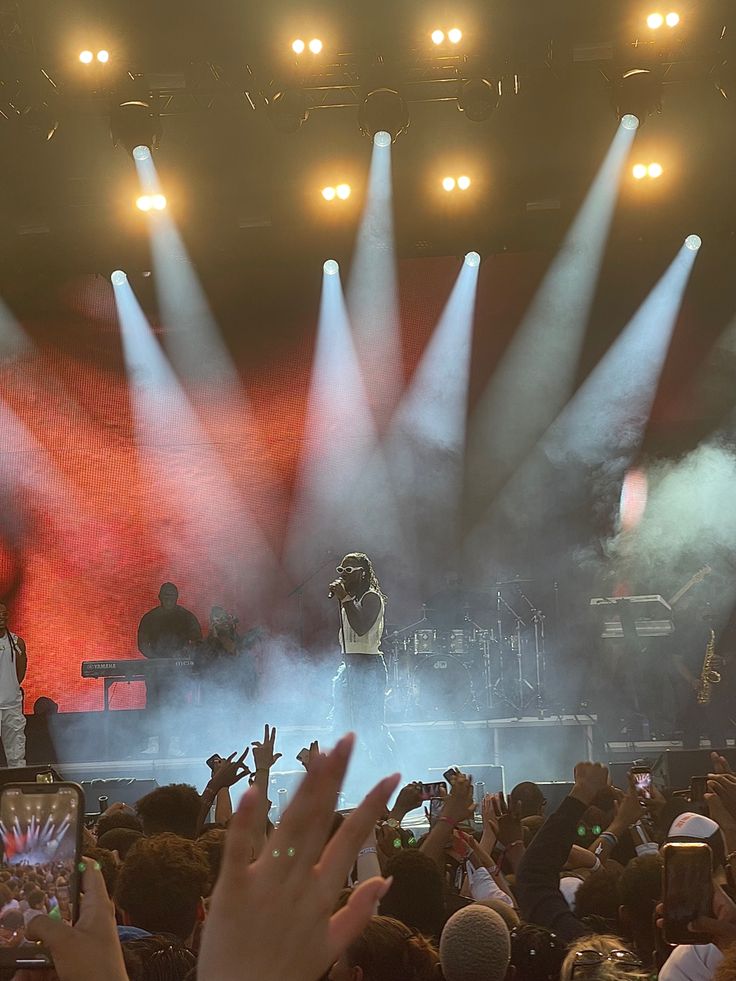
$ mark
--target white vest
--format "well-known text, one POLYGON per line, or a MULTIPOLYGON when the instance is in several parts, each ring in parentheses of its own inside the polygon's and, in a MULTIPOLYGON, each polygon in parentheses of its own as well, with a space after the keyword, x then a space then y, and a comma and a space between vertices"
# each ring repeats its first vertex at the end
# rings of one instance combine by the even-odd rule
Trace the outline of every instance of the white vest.
POLYGON ((374 655, 382 653, 380 646, 384 628, 384 604, 383 597, 374 590, 368 590, 365 595, 373 594, 378 596, 380 600, 380 612, 374 624, 366 634, 358 635, 350 625, 344 606, 341 607, 342 630, 339 637, 341 648, 345 654, 370 654, 374 655))
MULTIPOLYGON (((16 672, 16 657, 11 648, 8 632, 0 640, 0 709, 18 706, 22 700, 22 695, 16 672)), ((18 635, 12 634, 12 638, 17 652, 18 646, 18 635)))

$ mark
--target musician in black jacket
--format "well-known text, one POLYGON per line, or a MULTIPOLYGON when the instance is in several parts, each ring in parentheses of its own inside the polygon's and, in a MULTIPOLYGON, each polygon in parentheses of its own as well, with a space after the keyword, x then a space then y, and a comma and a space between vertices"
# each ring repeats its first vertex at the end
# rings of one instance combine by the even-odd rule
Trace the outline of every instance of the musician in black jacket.
MULTIPOLYGON (((178 604, 179 591, 174 583, 163 583, 159 592, 160 604, 142 617, 138 629, 138 649, 145 657, 155 659, 191 657, 191 647, 201 641, 202 635, 200 624, 193 613, 178 604)), ((162 672, 158 675, 150 674, 146 683, 146 706, 150 714, 161 714, 163 709, 178 704, 180 693, 176 678, 171 674, 162 672)), ((160 741, 158 735, 150 735, 147 748, 143 752, 147 755, 158 755, 160 741)), ((173 755, 179 755, 177 735, 172 733, 173 755)), ((161 720, 157 720, 154 724, 158 729, 161 720)))

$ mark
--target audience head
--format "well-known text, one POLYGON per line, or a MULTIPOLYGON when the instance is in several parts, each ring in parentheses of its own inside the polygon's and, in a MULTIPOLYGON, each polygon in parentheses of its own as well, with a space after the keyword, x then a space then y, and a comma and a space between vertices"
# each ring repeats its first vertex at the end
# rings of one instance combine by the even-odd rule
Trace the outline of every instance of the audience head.
POLYGON ((224 852, 226 833, 225 829, 217 828, 209 830, 197 839, 196 844, 206 859, 210 872, 207 895, 211 894, 218 877, 224 852))
POLYGON ((122 942, 123 956, 129 981, 183 981, 192 969, 196 967, 196 955, 173 937, 151 936, 122 942))
POLYGON ((332 968, 329 975, 329 981, 434 981, 439 960, 437 952, 431 942, 396 919, 384 916, 374 916, 362 933, 349 947, 332 968))
POLYGON ((713 856, 713 868, 716 870, 726 865, 726 848, 723 833, 719 825, 709 817, 692 812, 684 812, 674 819, 669 829, 667 837, 667 842, 704 842, 710 846, 713 856))
POLYGON ((440 961, 445 981, 503 981, 508 971, 511 945, 509 931, 499 914, 483 906, 473 904, 455 912, 446 923, 440 939, 440 961))
POLYGON ((618 920, 619 898, 618 886, 621 875, 620 867, 615 869, 602 868, 588 875, 582 882, 575 894, 575 913, 581 919, 588 916, 595 916, 600 917, 609 923, 609 928, 615 928, 618 920))
POLYGON ((386 862, 385 876, 393 876, 392 886, 380 902, 379 911, 382 916, 393 917, 426 936, 438 938, 445 920, 443 877, 436 863, 423 852, 413 849, 399 851, 386 862))
POLYGON ((124 810, 118 810, 106 811, 101 814, 96 824, 96 831, 98 840, 103 835, 113 829, 124 828, 142 832, 142 823, 140 818, 136 814, 132 808, 124 810))
POLYGON ((569 946, 561 968, 560 981, 618 981, 635 977, 643 977, 646 973, 641 961, 635 953, 630 950, 622 939, 612 934, 599 934, 582 938, 569 946))
POLYGON ((625 934, 633 939, 639 954, 646 963, 650 963, 655 945, 654 911, 662 893, 662 872, 663 860, 659 854, 639 856, 626 865, 619 881, 619 896, 620 900, 619 921, 625 934))
POLYGON ((130 848, 143 836, 141 831, 126 827, 117 827, 107 831, 97 839, 97 843, 99 847, 113 851, 117 853, 121 861, 123 862, 130 848))
POLYGON ((525 818, 542 815, 546 804, 546 800, 542 791, 537 784, 530 781, 526 781, 516 785, 512 790, 509 796, 509 803, 511 811, 518 805, 521 809, 521 818, 525 818))
POLYGON ((198 792, 193 786, 185 784, 172 784, 155 789, 140 799, 136 804, 136 811, 141 819, 143 834, 149 836, 167 832, 182 837, 192 839, 196 838, 197 824, 201 803, 198 792))
POLYGON ((516 981, 558 981, 565 953, 565 945, 549 929, 531 924, 521 924, 511 931, 511 963, 515 970, 516 981))
POLYGON ((202 897, 206 894, 210 872, 205 858, 195 843, 170 834, 161 834, 150 838, 141 838, 130 850, 119 872, 115 892, 115 901, 127 924, 155 933, 167 933, 186 941, 192 934, 197 922, 202 916, 202 897))
POLYGON ((482 905, 498 913, 504 921, 509 931, 513 930, 520 926, 521 921, 519 916, 515 909, 506 902, 500 899, 494 898, 489 898, 484 900, 479 901, 479 905, 482 905))

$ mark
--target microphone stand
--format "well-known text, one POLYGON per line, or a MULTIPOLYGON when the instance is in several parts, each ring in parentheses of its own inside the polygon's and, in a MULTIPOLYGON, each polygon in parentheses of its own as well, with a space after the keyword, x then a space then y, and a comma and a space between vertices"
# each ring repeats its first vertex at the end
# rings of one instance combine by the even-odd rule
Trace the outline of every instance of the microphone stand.
POLYGON ((300 644, 303 651, 304 647, 304 610, 303 597, 304 587, 312 580, 329 564, 333 561, 334 556, 331 554, 323 561, 299 584, 295 587, 287 594, 287 598, 297 596, 298 610, 298 617, 300 644))

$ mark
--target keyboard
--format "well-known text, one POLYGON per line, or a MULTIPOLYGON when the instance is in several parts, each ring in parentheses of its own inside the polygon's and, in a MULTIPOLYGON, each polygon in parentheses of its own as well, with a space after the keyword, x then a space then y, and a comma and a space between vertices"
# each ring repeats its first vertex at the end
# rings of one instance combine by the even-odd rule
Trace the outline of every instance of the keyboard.
POLYGON ((89 661, 83 662, 81 666, 81 676, 87 678, 100 678, 130 681, 135 680, 143 680, 154 674, 161 674, 172 671, 191 669, 194 663, 191 659, 181 658, 159 658, 155 659, 133 658, 132 659, 89 661))

